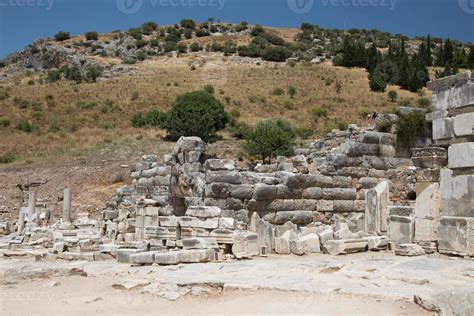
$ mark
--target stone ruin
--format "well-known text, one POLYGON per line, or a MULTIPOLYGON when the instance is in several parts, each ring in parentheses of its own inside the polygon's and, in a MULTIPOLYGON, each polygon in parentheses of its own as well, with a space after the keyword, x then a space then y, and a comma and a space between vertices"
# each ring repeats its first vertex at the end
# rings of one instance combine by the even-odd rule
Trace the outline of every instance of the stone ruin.
MULTIPOLYGON (((182 137, 175 145, 173 152, 161 159, 154 155, 144 155, 132 173, 133 184, 119 189, 98 220, 90 220, 85 213, 71 220, 71 191, 65 191, 63 219, 49 224, 44 214, 35 212, 33 196, 28 216, 20 215, 16 231, 2 246, 11 248, 28 246, 50 248, 49 254, 60 258, 97 260, 115 258, 120 262, 139 264, 171 264, 201 262, 277 254, 303 255, 313 253, 342 254, 364 251, 394 250, 395 254, 412 256, 435 252, 464 256, 474 256, 474 74, 468 73, 431 82, 428 87, 433 90, 433 112, 425 115, 433 127, 433 140, 427 145, 413 150, 411 159, 397 157, 395 134, 370 131, 350 124, 348 131, 335 130, 305 149, 297 149, 293 158, 278 157, 275 164, 257 166, 251 170, 238 168, 233 160, 206 157, 206 144, 198 137, 182 137)), ((397 121, 396 115, 385 115, 380 119, 397 121)))

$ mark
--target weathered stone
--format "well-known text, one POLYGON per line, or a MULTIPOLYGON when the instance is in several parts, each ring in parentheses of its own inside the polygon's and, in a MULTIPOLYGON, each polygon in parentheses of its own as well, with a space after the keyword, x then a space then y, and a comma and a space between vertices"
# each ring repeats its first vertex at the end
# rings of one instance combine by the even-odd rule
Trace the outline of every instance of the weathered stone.
POLYGON ((332 228, 331 227, 327 227, 326 229, 319 233, 318 234, 319 237, 322 245, 324 245, 327 241, 332 240, 334 240, 334 232, 332 228))
POLYGON ((347 253, 351 253, 365 251, 367 245, 367 241, 363 239, 350 239, 348 240, 332 240, 326 241, 323 245, 325 252, 331 255, 337 255, 347 253))
POLYGON ((400 216, 405 216, 407 217, 415 215, 415 208, 414 208, 410 206, 402 206, 396 205, 398 206, 389 206, 388 209, 388 214, 389 216, 393 215, 400 216))
POLYGON ((418 256, 426 254, 422 247, 416 244, 412 244, 408 243, 406 244, 400 244, 396 245, 394 250, 396 255, 405 256, 418 256))
POLYGON ((321 251, 320 241, 318 235, 313 233, 311 233, 301 237, 300 240, 305 242, 308 248, 310 253, 320 253, 321 251))
POLYGON ((223 243, 228 244, 232 244, 233 242, 233 230, 218 228, 220 229, 216 229, 209 233, 209 237, 212 237, 216 239, 217 243, 221 244, 223 243))
POLYGON ((358 157, 367 155, 368 156, 377 156, 379 153, 379 148, 377 144, 370 144, 350 141, 345 143, 341 146, 343 153, 350 157, 358 157))
POLYGON ((218 228, 219 224, 219 218, 217 217, 202 219, 194 217, 193 217, 184 216, 179 218, 179 222, 181 227, 203 228, 204 229, 214 229, 218 228))
POLYGON ((474 256, 474 217, 441 217, 437 232, 438 238, 438 249, 440 253, 454 254, 464 256, 474 256))
POLYGON ((213 206, 189 206, 186 212, 186 216, 195 217, 202 219, 212 218, 219 217, 221 214, 221 209, 217 207, 213 206))
POLYGON ((227 183, 211 183, 207 185, 206 184, 205 192, 205 196, 207 197, 220 198, 227 198, 230 194, 230 185, 227 183))
POLYGON ((323 200, 319 200, 317 206, 318 211, 323 212, 332 212, 334 209, 334 201, 323 200))
POLYGON ((290 240, 289 242, 290 248, 290 252, 293 254, 300 256, 302 255, 311 253, 311 252, 306 242, 301 240, 296 240, 298 239, 294 240, 290 240))
POLYGON ((415 208, 415 215, 417 218, 428 219, 433 219, 438 218, 440 214, 441 202, 441 197, 439 189, 439 183, 435 183, 429 185, 421 194, 417 195, 416 203, 415 208))
POLYGON ((216 251, 217 250, 209 249, 196 249, 192 250, 184 250, 180 251, 180 255, 179 256, 180 262, 185 263, 196 263, 209 262, 214 260, 214 255, 216 251))
POLYGON ((253 185, 241 184, 243 185, 232 185, 230 189, 230 197, 235 198, 243 200, 247 199, 251 199, 253 194, 253 185))
POLYGON ((322 189, 319 187, 311 187, 303 190, 302 195, 303 198, 306 199, 321 199, 322 197, 322 189))
POLYGON ((258 200, 273 200, 276 198, 276 194, 277 190, 276 186, 272 185, 260 184, 256 184, 254 189, 253 198, 253 199, 258 200))
POLYGON ((174 216, 163 216, 159 217, 159 225, 163 227, 177 227, 179 224, 179 218, 174 216))
POLYGON ((349 228, 347 223, 339 220, 340 221, 336 221, 334 232, 334 238, 337 240, 347 239, 351 239, 352 235, 352 233, 349 228))
POLYGON ((180 259, 182 251, 169 251, 171 252, 155 253, 154 258, 154 262, 160 265, 175 265, 180 263, 180 259))
POLYGON ((441 176, 440 188, 441 194, 441 216, 448 216, 474 217, 474 175, 465 175, 453 176, 453 171, 449 169, 441 169, 441 176))
POLYGON ((205 167, 213 171, 223 170, 227 170, 230 171, 235 169, 235 164, 233 160, 223 159, 207 159, 205 163, 205 167))
POLYGON ((356 189, 348 188, 326 188, 322 189, 322 199, 327 200, 355 200, 356 198, 356 189))
POLYGON ((186 137, 182 136, 176 143, 173 150, 173 155, 177 155, 180 153, 184 152, 197 151, 202 153, 206 151, 207 147, 207 145, 201 138, 197 137, 186 137))
POLYGON ((439 222, 439 220, 437 219, 415 218, 415 239, 413 239, 417 242, 422 241, 436 241, 437 239, 437 230, 439 222))
POLYGON ((130 261, 130 255, 135 254, 143 251, 144 250, 127 248, 117 249, 117 261, 121 263, 129 263, 130 261))
POLYGON ((373 189, 366 191, 365 198, 366 202, 365 217, 365 232, 387 232, 387 224, 389 200, 389 187, 388 182, 382 181, 373 189))
POLYGON ((410 217, 391 215, 389 218, 389 239, 396 244, 408 244, 413 243, 415 230, 414 218, 410 217))
POLYGON ((233 238, 232 252, 236 258, 240 259, 243 258, 248 258, 259 255, 260 249, 258 242, 258 238, 257 234, 251 232, 245 231, 235 231, 233 238))
POLYGON ((459 168, 465 168, 474 167, 474 141, 469 143, 452 144, 448 149, 448 167, 452 169, 459 168))
POLYGON ((290 242, 296 240, 297 240, 297 236, 295 232, 292 230, 287 230, 279 237, 275 237, 275 252, 278 254, 290 254, 291 252, 290 242))
POLYGON ((218 245, 216 240, 211 237, 207 237, 209 238, 194 238, 182 239, 183 248, 186 249, 218 249, 218 245))
POLYGON ((461 114, 454 117, 454 134, 459 137, 462 136, 474 135, 474 113, 464 113, 466 114, 461 114))
POLYGON ((206 182, 208 183, 219 182, 233 184, 237 185, 242 184, 242 177, 239 172, 235 171, 207 171, 206 174, 206 182))
POLYGON ((433 120, 432 124, 433 128, 433 140, 449 139, 453 137, 454 137, 454 119, 452 118, 440 118, 442 119, 437 119, 433 120))
POLYGON ((372 251, 375 251, 387 249, 389 241, 389 239, 385 236, 370 236, 366 238, 368 246, 368 249, 372 251))
POLYGON ((275 234, 273 225, 268 222, 261 219, 257 213, 253 213, 250 221, 249 230, 257 234, 257 239, 259 247, 266 246, 269 251, 271 251, 275 248, 274 243, 275 234))
POLYGON ((150 264, 154 263, 154 260, 155 252, 151 252, 150 251, 146 252, 142 252, 134 254, 131 254, 129 257, 129 263, 136 264, 150 264))
POLYGON ((234 230, 236 227, 236 222, 234 218, 228 217, 220 217, 219 220, 219 228, 223 229, 227 229, 234 230))
POLYGON ((445 88, 441 90, 437 90, 432 97, 432 104, 435 111, 450 110, 448 109, 459 108, 474 104, 474 82, 466 80, 464 84, 457 84, 448 88, 445 88))
POLYGON ((375 178, 363 177, 359 179, 357 183, 357 189, 371 189, 377 186, 377 185, 380 181, 380 179, 375 178))

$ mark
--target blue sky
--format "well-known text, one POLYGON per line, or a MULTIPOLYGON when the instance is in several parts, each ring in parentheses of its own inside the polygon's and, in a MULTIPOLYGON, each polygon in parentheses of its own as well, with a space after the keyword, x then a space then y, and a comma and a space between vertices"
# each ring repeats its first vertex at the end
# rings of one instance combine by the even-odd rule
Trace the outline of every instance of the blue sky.
POLYGON ((185 17, 203 21, 211 16, 227 22, 239 22, 243 20, 264 25, 286 27, 299 27, 303 21, 331 28, 376 28, 388 32, 405 34, 410 36, 431 34, 435 36, 446 37, 474 42, 474 0, 0 0, 0 58, 23 47, 39 38, 51 37, 59 31, 67 31, 73 34, 81 34, 88 31, 108 32, 117 29, 126 29, 137 26, 147 21, 154 21, 161 25, 175 23, 185 17))

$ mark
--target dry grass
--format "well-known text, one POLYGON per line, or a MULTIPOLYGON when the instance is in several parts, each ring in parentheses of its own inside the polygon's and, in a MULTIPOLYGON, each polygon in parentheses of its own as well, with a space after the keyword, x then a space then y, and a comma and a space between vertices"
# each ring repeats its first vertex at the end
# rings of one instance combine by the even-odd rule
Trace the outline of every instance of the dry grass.
MULTIPOLYGON (((155 139, 164 135, 163 131, 138 130, 131 127, 131 118, 134 113, 151 109, 168 110, 177 95, 213 84, 216 97, 222 101, 228 111, 240 111, 240 120, 251 125, 269 118, 284 117, 299 127, 309 128, 320 133, 335 127, 337 119, 352 123, 363 124, 366 113, 376 110, 382 113, 392 111, 398 105, 389 101, 386 93, 375 93, 370 91, 366 71, 362 69, 350 69, 335 67, 328 63, 317 65, 301 64, 293 67, 285 64, 262 63, 258 66, 238 57, 225 57, 217 53, 194 53, 181 58, 161 57, 136 65, 138 72, 136 76, 121 77, 98 83, 85 83, 77 84, 65 81, 49 84, 38 84, 38 77, 29 77, 1 85, 0 90, 8 92, 9 98, 0 101, 0 119, 9 119, 10 126, 0 128, 2 143, 0 154, 15 152, 21 156, 38 157, 53 156, 61 153, 70 154, 127 137, 138 139, 155 139), (16 128, 20 121, 28 121, 33 127, 33 132, 25 133, 16 128), (312 114, 312 109, 321 107, 327 108, 327 117, 315 118, 312 114), (297 93, 292 100, 286 91, 290 85, 296 87, 297 93), (272 95, 273 88, 281 88, 286 92, 282 95, 272 95), (335 91, 336 81, 343 87, 339 94, 335 91), (36 81, 33 86, 26 83, 32 79, 36 81), (195 70, 191 70, 190 64, 198 65, 195 70)), ((411 99, 414 105, 420 95, 401 90, 395 86, 387 89, 398 91, 399 99, 411 99)), ((425 97, 429 97, 429 92, 424 91, 425 97)))

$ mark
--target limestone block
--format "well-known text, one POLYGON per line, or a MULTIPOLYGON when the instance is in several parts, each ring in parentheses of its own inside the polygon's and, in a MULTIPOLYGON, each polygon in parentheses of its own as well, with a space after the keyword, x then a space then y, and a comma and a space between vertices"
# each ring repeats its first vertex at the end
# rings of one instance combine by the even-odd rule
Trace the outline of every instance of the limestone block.
POLYGON ((415 208, 410 206, 402 206, 396 205, 398 206, 389 206, 388 209, 388 215, 390 216, 392 215, 410 217, 408 216, 413 216, 415 213, 415 208))
POLYGON ((186 212, 186 216, 195 217, 202 219, 212 218, 219 217, 221 213, 221 209, 219 207, 211 206, 189 206, 186 212))
POLYGON ((417 242, 422 241, 436 241, 437 239, 437 230, 439 222, 439 220, 437 219, 415 218, 415 239, 413 239, 417 242))
POLYGON ((446 110, 442 110, 440 111, 436 111, 428 113, 425 116, 425 120, 429 122, 431 122, 436 119, 440 119, 448 116, 449 112, 446 110))
POLYGON ((230 184, 226 183, 211 183, 206 185, 205 190, 205 197, 222 198, 226 198, 231 195, 230 194, 230 184))
POLYGON ((454 120, 455 119, 447 117, 449 118, 434 119, 432 124, 433 128, 433 139, 436 140, 445 139, 449 139, 454 137, 454 120))
POLYGON ((233 160, 223 159, 207 159, 205 163, 205 167, 213 171, 223 170, 227 170, 230 171, 235 170, 235 164, 233 160))
POLYGON ((233 242, 233 230, 219 228, 214 230, 209 233, 209 237, 212 237, 216 239, 217 243, 222 244, 232 244, 233 242))
POLYGON ((180 256, 179 254, 180 262, 185 263, 198 263, 209 262, 214 260, 214 255, 216 251, 212 249, 196 249, 192 250, 184 250, 180 251, 180 256))
POLYGON ((175 265, 180 263, 180 259, 182 251, 171 251, 169 252, 155 253, 154 258, 154 262, 160 265, 175 265))
POLYGON ((459 168, 463 168, 474 167, 474 141, 469 143, 465 143, 455 144, 451 145, 448 149, 448 167, 452 169, 459 168))
POLYGON ((437 168, 445 166, 447 163, 447 152, 445 148, 437 147, 431 146, 433 147, 429 147, 417 148, 412 150, 412 160, 414 165, 419 168, 437 168))
POLYGON ((289 241, 290 248, 290 252, 293 254, 300 256, 306 254, 310 254, 311 252, 306 242, 301 240, 295 239, 297 240, 293 240, 289 241))
POLYGON ((201 152, 205 152, 207 148, 207 145, 201 138, 197 137, 185 137, 183 136, 176 142, 173 151, 173 155, 176 155, 182 152, 197 151, 201 152))
POLYGON ((257 234, 257 240, 259 247, 266 246, 268 251, 271 252, 273 251, 275 247, 274 243, 275 233, 273 225, 266 221, 261 219, 259 215, 256 212, 252 214, 249 227, 249 230, 257 234))
POLYGON ((324 245, 327 241, 332 240, 334 240, 334 232, 332 228, 331 227, 327 227, 326 229, 319 233, 318 234, 318 235, 320 239, 321 244, 324 245))
POLYGON ((204 219, 197 218, 195 217, 184 216, 179 218, 179 222, 181 227, 203 228, 204 229, 214 229, 218 228, 219 224, 219 218, 217 217, 210 218, 204 219))
POLYGON ((257 234, 247 231, 235 231, 233 237, 232 253, 233 253, 235 257, 239 259, 244 258, 248 258, 259 255, 260 251, 260 247, 258 243, 258 238, 257 234))
POLYGON ((177 227, 179 224, 179 218, 174 216, 160 216, 159 219, 159 225, 163 227, 177 227))
POLYGON ((275 186, 277 187, 276 199, 299 199, 304 198, 311 199, 311 197, 304 197, 303 194, 304 189, 291 189, 286 186, 282 184, 279 184, 275 186))
POLYGON ((320 241, 318 235, 313 233, 312 233, 305 235, 300 238, 301 241, 305 242, 308 248, 310 253, 320 253, 321 251, 320 241))
POLYGON ((202 238, 194 237, 196 238, 190 238, 182 239, 183 248, 186 249, 218 249, 218 245, 216 239, 211 237, 204 238, 200 237, 202 238))
POLYGON ((358 157, 366 155, 369 156, 378 156, 379 152, 379 148, 378 144, 370 144, 351 141, 343 144, 341 146, 342 153, 346 154, 349 157, 358 157))
POLYGON ((253 199, 258 200, 274 200, 276 197, 277 188, 273 185, 268 185, 260 183, 255 185, 253 196, 253 199))
POLYGON ((389 197, 389 186, 387 181, 382 181, 373 189, 366 191, 365 196, 366 203, 365 216, 365 232, 386 232, 387 230, 388 207, 390 202, 389 197))
POLYGON ((380 179, 367 177, 363 177, 359 179, 357 185, 357 189, 371 189, 377 186, 377 185, 380 181, 380 179))
POLYGON ((121 263, 129 263, 130 261, 130 256, 131 254, 135 254, 143 251, 144 250, 138 249, 127 248, 117 249, 117 261, 121 263))
POLYGON ((354 201, 350 200, 336 200, 335 199, 334 204, 333 212, 344 213, 348 213, 354 211, 354 201))
POLYGON ((348 239, 344 240, 330 240, 323 244, 325 252, 331 255, 337 255, 341 254, 358 252, 365 251, 367 247, 367 241, 363 239, 348 239))
POLYGON ((334 209, 334 202, 333 200, 327 201, 329 200, 319 200, 317 206, 318 211, 323 212, 332 212, 334 209))
POLYGON ((352 235, 352 233, 349 228, 348 224, 346 222, 338 221, 337 221, 335 225, 334 232, 334 238, 337 240, 347 239, 351 239, 352 235))
POLYGON ((355 200, 356 198, 356 189, 350 188, 326 188, 322 189, 322 199, 327 200, 355 200))
POLYGON ((420 245, 408 243, 406 244, 400 244, 396 245, 394 251, 396 255, 405 256, 419 256, 425 254, 425 251, 420 245))
POLYGON ((461 114, 454 117, 454 134, 459 137, 459 136, 463 136, 474 135, 474 113, 464 113, 466 114, 461 114))
POLYGON ((474 175, 465 175, 453 176, 453 171, 449 169, 441 169, 441 180, 440 184, 441 198, 441 216, 448 216, 474 217, 474 175))
POLYGON ((459 108, 470 105, 474 104, 474 82, 470 81, 466 81, 463 85, 456 85, 434 92, 432 98, 432 105, 435 111, 449 110, 450 109, 459 108))
POLYGON ((464 256, 474 256, 474 218, 470 217, 441 217, 437 232, 438 234, 438 249, 440 253, 453 254, 464 256))
POLYGON ((435 219, 439 217, 441 205, 441 197, 438 183, 434 183, 427 186, 425 190, 417 196, 415 207, 415 217, 423 219, 435 219))
POLYGON ((240 185, 232 185, 230 189, 230 197, 235 198, 243 200, 247 199, 251 199, 253 194, 253 185, 244 184, 240 185))
POLYGON ((220 217, 219 220, 219 228, 224 229, 234 230, 236 227, 236 222, 234 218, 228 217, 220 217))
POLYGON ((319 187, 309 187, 311 188, 307 188, 302 191, 302 197, 306 199, 321 199, 322 197, 322 189, 319 187))
POLYGON ((150 264, 154 263, 154 260, 155 252, 151 252, 150 251, 146 252, 142 252, 134 254, 131 254, 129 257, 129 263, 136 264, 150 264))
POLYGON ((289 254, 291 253, 289 241, 283 238, 279 237, 275 237, 275 242, 274 240, 275 248, 275 252, 278 254, 289 254))
POLYGON ((220 182, 238 185, 238 184, 242 184, 242 177, 239 172, 235 171, 228 171, 224 170, 222 171, 207 171, 206 174, 206 181, 207 183, 220 182))
POLYGON ((415 229, 415 222, 413 217, 391 215, 389 218, 389 237, 393 243, 398 244, 408 244, 413 243, 414 239, 415 229))
POLYGON ((385 236, 371 236, 366 238, 368 246, 368 249, 372 251, 375 251, 387 249, 389 241, 389 239, 385 236))

